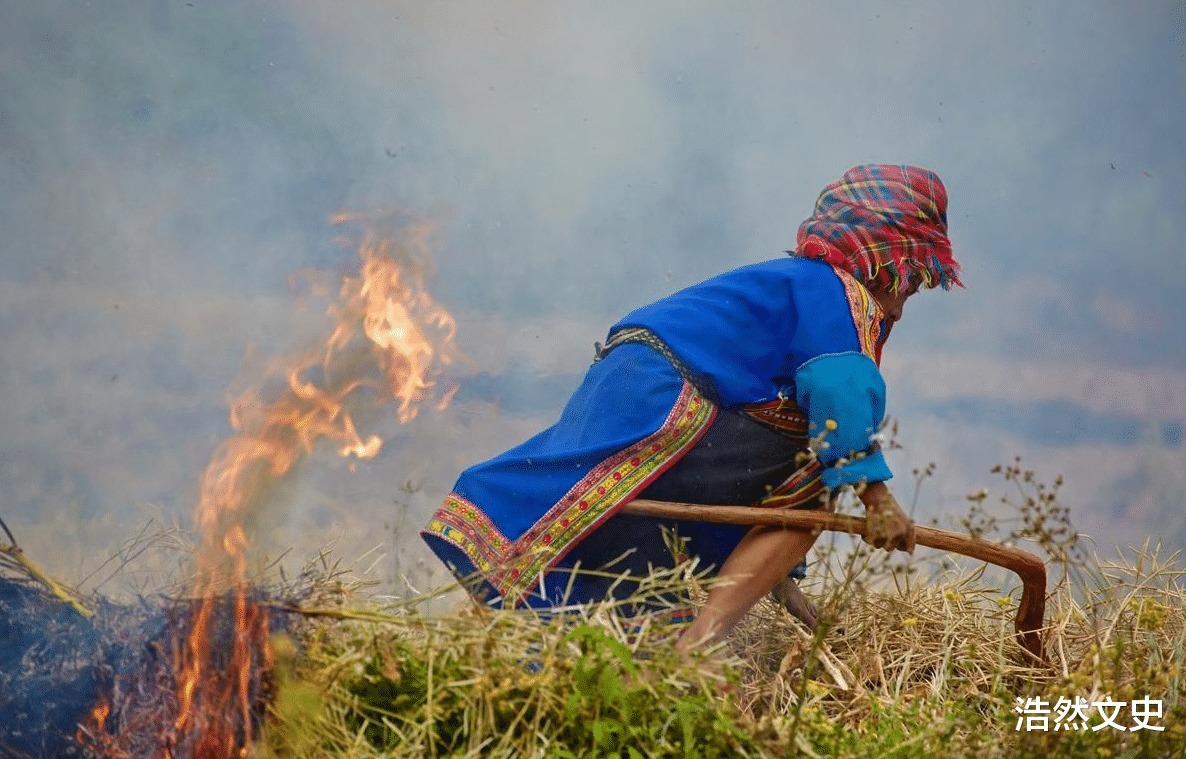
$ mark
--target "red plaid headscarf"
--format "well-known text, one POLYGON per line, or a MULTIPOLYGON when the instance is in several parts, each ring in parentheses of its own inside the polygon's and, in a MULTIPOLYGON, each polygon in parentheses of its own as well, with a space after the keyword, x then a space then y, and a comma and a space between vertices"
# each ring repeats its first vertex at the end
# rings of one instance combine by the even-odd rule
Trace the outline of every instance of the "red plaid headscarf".
POLYGON ((944 186, 935 172, 914 166, 869 164, 850 168, 838 181, 827 186, 820 194, 812 216, 799 226, 795 255, 819 259, 849 272, 869 288, 893 292, 916 285, 921 288, 964 286, 958 276, 960 267, 953 257, 946 221, 947 194, 944 186))

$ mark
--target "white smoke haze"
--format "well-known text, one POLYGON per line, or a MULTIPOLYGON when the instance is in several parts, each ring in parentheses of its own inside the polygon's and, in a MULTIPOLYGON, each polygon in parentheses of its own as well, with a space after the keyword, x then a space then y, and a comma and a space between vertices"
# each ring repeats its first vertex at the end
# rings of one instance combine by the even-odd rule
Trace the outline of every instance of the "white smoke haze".
POLYGON ((452 407, 399 428, 392 412, 370 422, 389 442, 377 460, 350 468, 326 455, 308 460, 258 525, 267 552, 307 556, 329 541, 347 558, 378 547, 380 579, 443 577, 414 534, 462 470, 550 424, 591 359, 593 341, 628 310, 730 268, 784 254, 822 186, 859 161, 911 162, 934 168, 948 184, 950 230, 970 288, 913 299, 885 354, 891 413, 902 422, 904 449, 891 456, 901 489, 910 491, 910 469, 934 461, 938 471, 917 498, 919 519, 961 511, 963 494, 997 485, 987 469, 1018 455, 1045 480, 1065 475, 1064 501, 1104 552, 1152 534, 1185 548, 1186 302, 1186 187, 1179 115, 1186 110, 1185 10, 1179 2, 911 3, 518 3, 125 1, 49 2, 0 4, 0 512, 36 558, 69 580, 82 577, 153 514, 163 524, 187 524, 203 466, 228 431, 226 390, 245 370, 244 355, 279 355, 324 329, 320 310, 297 306, 288 275, 303 268, 343 272, 355 261, 328 218, 339 210, 394 208, 433 223, 438 254, 430 289, 458 318, 461 391, 452 407))

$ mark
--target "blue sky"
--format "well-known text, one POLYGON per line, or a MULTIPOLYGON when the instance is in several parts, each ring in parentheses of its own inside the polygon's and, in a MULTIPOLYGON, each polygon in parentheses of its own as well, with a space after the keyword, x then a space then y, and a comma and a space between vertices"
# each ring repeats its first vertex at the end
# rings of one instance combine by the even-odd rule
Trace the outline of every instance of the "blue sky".
POLYGON ((623 312, 720 271, 783 254, 820 188, 855 162, 910 162, 936 169, 949 187, 951 232, 969 288, 917 297, 886 352, 891 412, 903 422, 898 472, 935 460, 938 474, 919 497, 920 516, 960 511, 963 493, 994 485, 988 467, 1019 454, 1048 479, 1064 473, 1071 512, 1104 549, 1154 533, 1185 547, 1186 463, 1181 429, 1186 420, 1186 250, 1186 167, 1179 114, 1186 112, 1186 11, 1180 2, 647 3, 179 2, 4 3, 0 8, 0 386, 0 474, 6 518, 49 547, 75 526, 71 558, 106 550, 149 511, 185 521, 208 453, 227 432, 224 398, 250 344, 266 355, 318 329, 316 314, 297 311, 286 282, 293 270, 348 266, 327 218, 338 209, 397 208, 432 221, 438 248, 432 290, 459 317, 461 346, 469 356, 455 408, 399 431, 386 456, 352 477, 332 464, 306 467, 277 540, 336 529, 347 546, 363 545, 357 525, 386 523, 394 546, 443 495, 459 469, 548 424, 588 362, 592 344, 623 312), (393 484, 411 479, 416 492, 392 496, 393 484))

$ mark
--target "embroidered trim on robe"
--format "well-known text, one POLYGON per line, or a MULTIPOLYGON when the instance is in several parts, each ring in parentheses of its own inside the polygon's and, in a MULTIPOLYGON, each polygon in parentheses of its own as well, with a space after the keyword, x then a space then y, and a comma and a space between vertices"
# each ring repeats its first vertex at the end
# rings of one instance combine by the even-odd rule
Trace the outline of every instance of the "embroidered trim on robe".
POLYGON ((614 514, 682 456, 707 430, 716 414, 716 407, 685 379, 681 393, 663 425, 653 434, 617 453, 596 466, 519 538, 513 541, 505 537, 479 507, 456 494, 451 494, 433 516, 422 534, 436 536, 463 551, 508 604, 517 605, 538 585, 540 578, 589 532, 614 514))

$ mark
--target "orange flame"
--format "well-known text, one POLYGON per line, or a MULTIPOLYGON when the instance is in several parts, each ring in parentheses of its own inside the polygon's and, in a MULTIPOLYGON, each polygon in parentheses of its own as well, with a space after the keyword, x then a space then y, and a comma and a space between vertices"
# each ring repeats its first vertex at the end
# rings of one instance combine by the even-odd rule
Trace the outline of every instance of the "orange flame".
POLYGON ((106 723, 111 711, 111 706, 106 697, 100 695, 99 701, 93 708, 86 719, 78 726, 75 737, 79 744, 97 746, 101 745, 106 733, 106 723))
MULTIPOLYGON (((200 538, 195 557, 194 610, 187 635, 174 646, 174 667, 177 679, 177 710, 171 737, 159 756, 221 757, 248 756, 252 742, 253 687, 258 690, 259 674, 270 670, 268 615, 249 596, 247 517, 273 480, 282 477, 323 438, 335 444, 340 455, 364 459, 376 456, 384 441, 376 435, 361 437, 347 408, 352 395, 365 386, 396 399, 398 418, 403 424, 416 417, 420 404, 434 398, 440 369, 454 358, 455 320, 431 299, 424 285, 428 227, 411 226, 400 242, 369 232, 358 247, 361 263, 358 276, 343 278, 337 302, 327 309, 333 325, 325 345, 293 358, 279 372, 285 378, 282 391, 269 398, 259 389, 242 394, 232 402, 230 420, 235 434, 217 448, 203 475, 194 519, 200 538), (229 666, 216 662, 213 649, 220 604, 231 604, 235 617, 229 666)), ((344 214, 333 218, 334 223, 357 222, 359 217, 344 214)), ((437 407, 444 408, 453 394, 441 392, 437 407)))
MULTIPOLYGON (((349 343, 359 325, 373 346, 381 368, 385 373, 387 392, 397 401, 400 423, 406 423, 417 416, 419 405, 433 389, 437 364, 446 365, 452 361, 456 325, 451 315, 433 302, 424 285, 424 272, 417 259, 401 256, 393 239, 370 235, 359 248, 362 262, 360 277, 343 279, 338 305, 329 311, 337 317, 338 325, 330 339, 324 365, 328 371, 333 353, 349 343), (394 265, 401 258, 405 266, 394 265)), ((427 245, 424 227, 413 226, 409 238, 418 246, 427 245)), ((335 220, 346 221, 352 217, 340 215, 335 220)))

